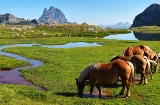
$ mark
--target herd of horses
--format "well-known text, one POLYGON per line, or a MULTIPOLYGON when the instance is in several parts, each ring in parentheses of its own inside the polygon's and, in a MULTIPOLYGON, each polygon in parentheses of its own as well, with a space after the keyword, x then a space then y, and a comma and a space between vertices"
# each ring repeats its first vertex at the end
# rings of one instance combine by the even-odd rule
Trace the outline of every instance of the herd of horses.
POLYGON ((87 79, 88 80, 90 85, 90 97, 92 97, 93 87, 94 89, 95 85, 98 90, 99 94, 99 98, 103 97, 102 96, 102 92, 100 86, 100 84, 111 84, 115 82, 120 79, 122 83, 122 89, 119 94, 120 95, 124 95, 125 88, 127 88, 127 91, 125 97, 130 97, 130 81, 134 86, 135 82, 135 73, 138 69, 141 75, 141 76, 139 84, 143 84, 143 79, 146 86, 147 82, 147 78, 150 73, 152 79, 152 73, 156 73, 158 69, 158 63, 160 63, 160 53, 157 53, 150 49, 148 46, 144 45, 137 45, 139 46, 130 47, 132 46, 129 47, 125 50, 124 51, 122 56, 118 55, 112 58, 109 63, 103 64, 95 63, 97 64, 92 64, 86 67, 82 72, 78 78, 74 78, 76 79, 77 90, 78 92, 78 96, 83 96, 83 91, 86 84, 87 79))

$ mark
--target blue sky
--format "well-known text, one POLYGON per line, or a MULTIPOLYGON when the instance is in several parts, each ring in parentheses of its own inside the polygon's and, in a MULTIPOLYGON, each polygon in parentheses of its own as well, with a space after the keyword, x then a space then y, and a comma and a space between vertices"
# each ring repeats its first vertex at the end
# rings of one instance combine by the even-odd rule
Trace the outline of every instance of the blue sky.
POLYGON ((37 19, 42 15, 44 8, 50 9, 48 7, 53 6, 59 9, 64 13, 66 17, 69 22, 76 22, 79 24, 85 22, 89 24, 97 25, 102 24, 106 25, 110 24, 111 25, 115 24, 119 22, 128 22, 132 24, 133 21, 135 16, 142 12, 149 6, 154 3, 160 4, 160 0, 0 0, 0 14, 10 13, 18 17, 28 19, 37 19))

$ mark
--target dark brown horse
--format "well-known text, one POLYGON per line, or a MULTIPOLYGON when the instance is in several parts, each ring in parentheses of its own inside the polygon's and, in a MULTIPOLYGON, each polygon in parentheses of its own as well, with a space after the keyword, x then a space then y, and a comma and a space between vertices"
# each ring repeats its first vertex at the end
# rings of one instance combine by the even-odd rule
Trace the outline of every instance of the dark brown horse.
POLYGON ((99 92, 99 98, 103 97, 102 96, 102 93, 100 87, 100 85, 101 83, 106 84, 110 84, 118 80, 119 77, 121 77, 122 83, 122 89, 119 95, 123 95, 124 93, 125 87, 127 87, 126 97, 129 97, 130 95, 130 85, 129 81, 132 81, 130 82, 134 83, 134 69, 133 64, 127 61, 120 60, 116 60, 107 64, 93 64, 88 66, 84 69, 80 75, 76 80, 77 89, 78 91, 78 95, 82 96, 83 94, 83 88, 84 90, 86 80, 89 80, 90 86, 90 96, 92 96, 93 88, 96 86, 99 92))
POLYGON ((115 60, 119 59, 127 61, 130 61, 133 65, 135 70, 140 70, 141 76, 140 82, 138 83, 142 84, 144 78, 144 83, 146 86, 147 82, 147 77, 150 72, 151 76, 152 79, 152 75, 150 67, 150 62, 152 62, 157 63, 153 61, 148 59, 147 57, 139 55, 127 56, 121 56, 119 55, 114 57, 109 61, 111 62, 115 60))

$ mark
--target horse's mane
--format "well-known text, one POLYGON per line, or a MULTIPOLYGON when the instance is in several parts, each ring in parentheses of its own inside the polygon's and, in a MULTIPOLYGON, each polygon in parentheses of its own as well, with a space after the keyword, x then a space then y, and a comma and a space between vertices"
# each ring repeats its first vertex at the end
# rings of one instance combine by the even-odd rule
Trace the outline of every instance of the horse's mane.
POLYGON ((98 70, 100 64, 96 63, 98 64, 92 64, 86 67, 82 72, 78 78, 78 84, 80 84, 85 81, 87 77, 91 72, 93 70, 98 70))
POLYGON ((115 61, 114 60, 115 58, 120 56, 121 55, 117 55, 113 56, 109 62, 115 61))

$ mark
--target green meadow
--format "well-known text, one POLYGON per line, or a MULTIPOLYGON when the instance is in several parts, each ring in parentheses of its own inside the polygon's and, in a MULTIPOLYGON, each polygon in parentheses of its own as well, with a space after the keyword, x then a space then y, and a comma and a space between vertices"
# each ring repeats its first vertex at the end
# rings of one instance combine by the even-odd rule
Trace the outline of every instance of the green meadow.
MULTIPOLYGON (((116 55, 122 55, 123 51, 129 46, 135 46, 141 44, 147 45, 153 50, 160 53, 159 44, 160 46, 160 41, 130 41, 114 40, 110 40, 104 39, 100 37, 89 37, 91 36, 85 37, 79 36, 69 37, 64 36, 58 37, 52 36, 48 37, 24 38, 13 38, 9 35, 8 38, 4 37, 0 39, 0 46, 11 44, 19 43, 25 43, 40 44, 49 45, 64 44, 70 42, 86 42, 91 43, 96 42, 102 45, 100 46, 85 47, 69 48, 50 48, 38 46, 28 47, 13 47, 2 50, 5 52, 13 53, 28 58, 39 60, 44 63, 42 66, 34 68, 21 70, 22 75, 26 80, 30 81, 39 86, 43 87, 47 89, 47 91, 42 91, 38 90, 34 87, 30 86, 14 84, 0 84, 0 92, 1 90, 0 99, 0 103, 3 105, 64 105, 125 105, 123 104, 130 105, 138 105, 136 104, 144 105, 142 104, 149 105, 160 104, 159 100, 160 94, 160 72, 154 74, 152 80, 148 76, 148 85, 144 86, 145 85, 139 85, 131 86, 131 97, 127 98, 119 97, 115 97, 120 91, 122 87, 101 87, 104 93, 108 93, 110 97, 105 98, 107 99, 91 98, 81 98, 76 96, 77 90, 74 78, 77 78, 85 67, 93 63, 108 63, 111 58, 116 55)), ((23 66, 28 64, 26 62, 17 60, 13 62, 14 58, 4 57, 2 60, 0 55, 1 62, 4 60, 3 65, 6 66, 2 68, 15 68, 19 66, 23 66), (14 66, 10 65, 13 64, 14 66)), ((84 93, 89 93, 89 86, 85 86, 84 93)))
POLYGON ((133 31, 144 33, 160 33, 160 27, 158 26, 142 26, 140 27, 134 27, 130 29, 133 31))

